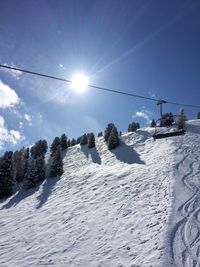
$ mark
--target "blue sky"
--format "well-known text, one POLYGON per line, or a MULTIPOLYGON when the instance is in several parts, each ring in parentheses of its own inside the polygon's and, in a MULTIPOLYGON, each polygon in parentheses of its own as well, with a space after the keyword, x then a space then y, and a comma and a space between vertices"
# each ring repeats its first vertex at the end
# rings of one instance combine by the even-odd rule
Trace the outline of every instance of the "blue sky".
MULTIPOLYGON (((88 76, 91 84, 136 94, 189 104, 199 105, 200 92, 198 88, 200 81, 199 71, 200 67, 200 1, 172 0, 142 0, 138 1, 130 0, 66 0, 28 1, 2 0, 0 4, 0 63, 15 66, 21 68, 69 79, 77 72, 82 72, 88 76)), ((18 72, 11 72, 0 69, 0 153, 8 149, 14 150, 23 145, 27 146, 42 138, 46 138, 50 144, 54 137, 66 133, 69 138, 81 136, 84 132, 98 132, 104 130, 107 123, 114 122, 119 130, 126 131, 129 123, 133 121, 139 121, 142 127, 148 125, 150 119, 159 117, 159 111, 155 102, 108 93, 90 88, 81 94, 74 91, 67 83, 36 77, 18 72)), ((185 108, 188 119, 196 118, 197 109, 185 108)), ((164 111, 172 111, 175 115, 181 107, 170 105, 164 105, 164 111)))

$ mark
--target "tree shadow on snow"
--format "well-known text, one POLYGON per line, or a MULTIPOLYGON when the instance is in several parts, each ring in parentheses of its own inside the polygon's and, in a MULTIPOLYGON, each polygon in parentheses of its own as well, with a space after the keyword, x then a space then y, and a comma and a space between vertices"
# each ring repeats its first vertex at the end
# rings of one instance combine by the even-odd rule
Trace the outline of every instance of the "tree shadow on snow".
POLYGON ((39 202, 36 207, 36 209, 38 209, 42 207, 47 201, 49 197, 53 191, 53 190, 55 186, 58 181, 59 179, 60 181, 60 177, 53 177, 48 179, 47 179, 45 183, 43 185, 42 192, 37 198, 37 199, 39 202))
POLYGON ((11 198, 6 204, 2 206, 2 209, 8 209, 12 207, 12 206, 16 206, 19 202, 35 193, 39 188, 39 184, 37 187, 33 188, 27 190, 21 189, 12 197, 11 198))
POLYGON ((136 163, 139 164, 144 164, 146 163, 142 160, 141 160, 139 155, 132 147, 127 145, 122 141, 120 141, 120 146, 115 149, 109 151, 111 152, 115 155, 117 159, 125 163, 130 164, 136 163))
POLYGON ((89 154, 91 157, 93 162, 99 164, 101 164, 101 159, 97 150, 96 147, 90 148, 87 147, 87 145, 82 145, 81 147, 81 151, 84 153, 87 158, 89 158, 89 154))

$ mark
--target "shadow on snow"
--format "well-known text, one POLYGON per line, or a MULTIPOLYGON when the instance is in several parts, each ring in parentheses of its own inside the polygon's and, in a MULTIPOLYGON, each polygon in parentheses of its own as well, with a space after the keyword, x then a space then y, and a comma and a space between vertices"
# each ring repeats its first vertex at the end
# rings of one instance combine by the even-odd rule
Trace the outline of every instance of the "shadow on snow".
POLYGON ((84 153, 87 158, 89 158, 89 154, 91 156, 93 163, 101 164, 101 159, 97 150, 96 147, 90 148, 87 147, 87 145, 82 145, 81 147, 81 151, 84 153))
POLYGON ((120 146, 115 149, 109 151, 111 152, 115 155, 117 159, 125 163, 130 164, 136 163, 137 164, 144 164, 146 163, 142 160, 141 160, 139 155, 131 146, 127 145, 122 141, 120 141, 120 146))
POLYGON ((37 197, 37 199, 39 202, 36 207, 36 209, 38 209, 42 207, 47 201, 49 197, 53 191, 53 190, 55 186, 58 181, 59 179, 60 181, 60 177, 54 177, 47 179, 44 184, 43 182, 43 186, 41 194, 37 197))
POLYGON ((28 197, 32 195, 38 190, 40 186, 39 185, 36 187, 32 188, 28 190, 26 190, 22 189, 17 192, 5 205, 3 205, 1 209, 8 209, 12 207, 12 206, 16 206, 19 202, 28 197))

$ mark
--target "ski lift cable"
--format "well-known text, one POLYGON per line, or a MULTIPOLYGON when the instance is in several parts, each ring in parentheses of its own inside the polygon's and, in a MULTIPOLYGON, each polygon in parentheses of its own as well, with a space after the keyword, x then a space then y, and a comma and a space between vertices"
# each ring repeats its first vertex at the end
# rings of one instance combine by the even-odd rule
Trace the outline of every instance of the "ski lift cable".
MULTIPOLYGON (((121 91, 107 88, 88 84, 88 87, 96 89, 110 92, 124 95, 128 96, 133 97, 144 99, 157 102, 158 103, 161 101, 163 101, 163 103, 166 103, 174 105, 191 107, 194 108, 200 108, 200 106, 196 105, 180 103, 168 101, 160 99, 153 98, 145 96, 134 94, 121 91)), ((6 65, 0 64, 0 67, 3 68, 21 72, 25 73, 42 77, 48 78, 65 82, 73 84, 72 83, 74 82, 70 80, 58 77, 40 73, 27 70, 6 65)))

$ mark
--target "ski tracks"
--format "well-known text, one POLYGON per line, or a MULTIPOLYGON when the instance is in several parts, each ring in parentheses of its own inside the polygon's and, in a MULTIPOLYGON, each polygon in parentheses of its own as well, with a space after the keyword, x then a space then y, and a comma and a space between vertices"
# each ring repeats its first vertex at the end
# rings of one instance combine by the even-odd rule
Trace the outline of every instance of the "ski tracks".
POLYGON ((177 153, 182 156, 176 166, 177 170, 177 175, 176 179, 181 178, 181 182, 184 187, 189 191, 190 197, 184 203, 179 206, 177 211, 181 217, 178 222, 176 222, 175 226, 172 232, 171 250, 173 266, 180 267, 200 267, 200 169, 199 165, 200 161, 200 154, 198 150, 199 136, 196 134, 191 143, 188 136, 182 138, 182 143, 178 149, 177 148, 177 153))

